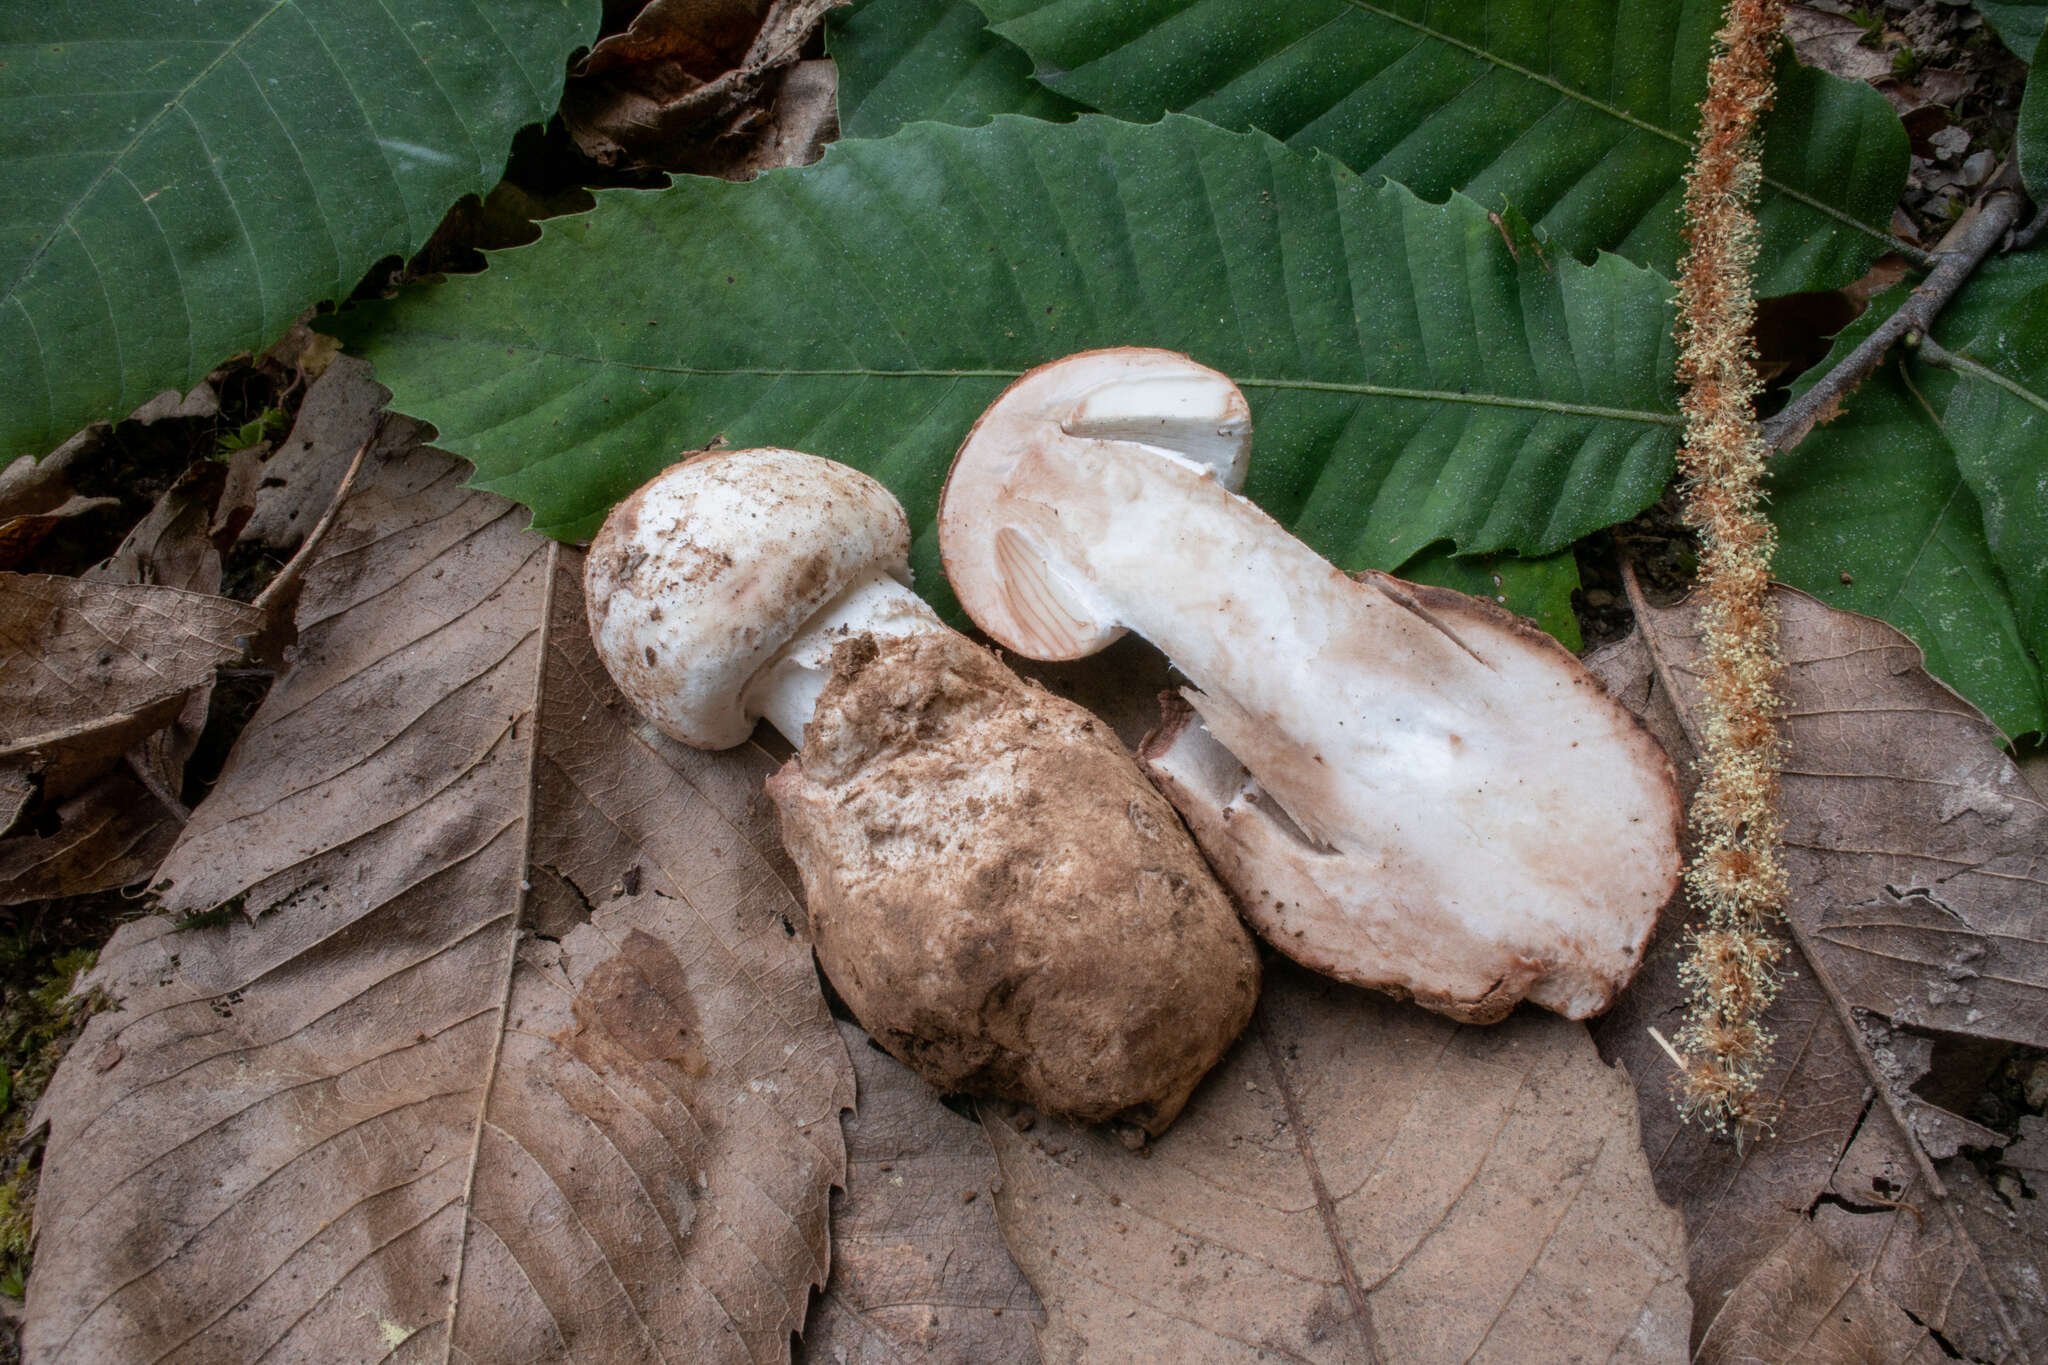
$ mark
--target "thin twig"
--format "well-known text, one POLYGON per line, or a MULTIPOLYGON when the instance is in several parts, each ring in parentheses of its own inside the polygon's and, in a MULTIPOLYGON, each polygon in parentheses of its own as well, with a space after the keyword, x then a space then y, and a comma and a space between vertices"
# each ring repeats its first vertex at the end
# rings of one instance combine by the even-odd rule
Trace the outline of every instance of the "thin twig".
POLYGON ((1935 268, 1899 308, 1810 389, 1760 426, 1765 441, 1779 452, 1793 448, 1819 423, 1838 410, 1840 402, 1874 371, 1892 345, 1910 334, 1924 334, 1982 261, 1998 247, 2023 213, 2024 201, 2017 192, 2001 189, 1992 193, 1937 248, 1935 268))
POLYGON ((339 510, 350 494, 365 457, 380 433, 384 414, 380 412, 374 420, 370 432, 356 450, 325 512, 306 537, 298 551, 254 600, 252 605, 266 614, 292 593, 336 518, 339 510))

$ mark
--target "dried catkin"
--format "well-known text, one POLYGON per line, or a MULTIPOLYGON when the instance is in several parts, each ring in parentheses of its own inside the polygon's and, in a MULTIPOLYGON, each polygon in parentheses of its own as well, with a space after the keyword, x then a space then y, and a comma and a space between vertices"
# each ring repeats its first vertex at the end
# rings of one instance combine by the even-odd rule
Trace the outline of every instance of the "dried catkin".
POLYGON ((1688 248, 1678 284, 1678 371, 1686 429, 1679 459, 1686 518, 1702 542, 1699 578, 1706 666, 1701 713, 1702 780, 1689 813, 1696 855, 1687 873, 1688 896, 1705 921, 1691 932, 1680 974, 1688 993, 1689 1012, 1676 1041, 1685 1061, 1674 1082, 1681 1111, 1714 1129, 1745 1132, 1772 1118, 1760 1085, 1769 1068, 1774 1038, 1762 1020, 1778 989, 1787 948, 1775 931, 1787 897, 1787 880, 1780 853, 1779 631, 1768 584, 1775 535, 1762 510, 1761 483, 1768 451, 1756 422, 1752 271, 1758 247, 1752 203, 1760 177, 1758 123, 1774 99, 1773 61, 1785 8, 1781 0, 1733 0, 1716 39, 1695 158, 1688 174, 1684 204, 1688 248))

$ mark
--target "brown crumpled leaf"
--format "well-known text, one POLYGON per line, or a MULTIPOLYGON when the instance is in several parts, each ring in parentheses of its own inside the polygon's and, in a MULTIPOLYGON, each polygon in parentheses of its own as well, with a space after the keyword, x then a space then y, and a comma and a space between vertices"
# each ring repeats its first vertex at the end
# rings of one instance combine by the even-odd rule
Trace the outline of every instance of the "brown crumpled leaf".
POLYGON ((603 164, 645 166, 671 170, 705 170, 691 160, 697 146, 714 138, 757 133, 766 78, 798 57, 805 41, 827 11, 845 0, 650 0, 626 31, 598 42, 566 86, 562 109, 565 122, 581 151, 603 164))
POLYGON ((848 1149, 845 1191, 832 1199, 833 1262, 830 1280, 807 1321, 796 1358, 812 1365, 935 1365, 1037 1365, 1034 1323, 1042 1317, 1035 1294, 1011 1261, 998 1229, 993 1194, 998 1178, 995 1156, 979 1126, 947 1109, 927 1084, 872 1043, 857 1025, 838 1024, 857 1077, 857 1107, 842 1120, 848 1149))
POLYGON ((1801 1221, 1748 1273, 1716 1316, 1698 1354, 1703 1361, 1784 1362, 1791 1365, 1939 1365, 1948 1359, 1929 1334, 1894 1304, 1870 1288, 1867 1278, 1834 1254, 1809 1224, 1801 1221))
POLYGON ((263 464, 254 509, 241 533, 244 539, 281 551, 296 548, 330 505, 357 448, 376 431, 375 452, 390 455, 418 442, 420 427, 402 416, 387 415, 380 430, 376 421, 390 395, 373 378, 371 365, 361 359, 337 354, 308 387, 291 430, 263 464))
POLYGON ((145 882, 175 842, 185 811, 169 809, 132 771, 115 768, 54 808, 56 830, 46 835, 22 834, 0 840, 0 906, 13 906, 135 885, 145 882))
POLYGON ((80 731, 105 718, 136 711, 167 696, 180 695, 209 679, 215 666, 239 654, 239 641, 256 628, 261 615, 246 604, 173 587, 95 582, 44 575, 0 574, 0 728, 8 745, 19 744, 25 736, 80 731))
POLYGON ((1003 1167, 997 1205, 1010 1249, 1046 1304, 1040 1344, 1046 1361, 1415 1361, 1684 1360, 1691 1308, 1685 1292, 1683 1231, 1676 1213, 1657 1200, 1638 1138, 1634 1093, 1624 1073, 1601 1064, 1583 1025, 1524 1010, 1495 1027, 1473 1028, 1276 962, 1251 1029, 1164 1138, 1136 1154, 1107 1134, 1052 1121, 984 1117, 1003 1167))
POLYGON ((147 745, 210 689, 216 666, 238 656, 263 619, 247 605, 171 586, 113 583, 37 575, 0 574, 0 833, 16 828, 39 802, 43 832, 18 831, 0 841, 0 905, 121 887, 143 879, 167 847, 183 810, 154 777, 146 752, 131 773, 112 773, 126 756, 147 745))
MULTIPOLYGON (((1862 1279, 1865 1291, 1905 1311, 1973 1359, 2021 1362, 2048 1334, 2048 1260, 2040 1231, 2004 1202, 1957 1150, 1984 1131, 1906 1091, 1924 1069, 1868 1011, 1999 1039, 2036 1028, 2041 990, 2039 924, 2042 808, 2003 754, 1990 724, 1924 673, 1917 648, 1892 628, 1781 588, 1785 657, 1787 855, 1795 894, 1789 917, 1801 955, 1767 1021, 1779 1040, 1765 1091, 1784 1101, 1774 1133, 1741 1149, 1679 1122, 1667 1094, 1671 1065, 1646 1030, 1672 1031, 1685 1001, 1675 975, 1684 916, 1669 914, 1634 985, 1597 1031, 1604 1052, 1627 1063, 1642 1092, 1644 1132, 1660 1191, 1686 1212, 1699 1326, 1704 1335, 1727 1298, 1803 1223, 1862 1279), (1935 962, 1920 980, 1872 961, 1893 950, 1935 962), (1918 904, 1938 897, 1948 933, 1918 904), (1965 945, 1962 957, 1928 953, 1935 943, 1965 945), (1940 998, 1955 990, 1973 995, 1962 1005, 1940 998)), ((1638 603, 1639 633, 1587 661, 1665 742, 1683 773, 1696 751, 1686 729, 1696 700, 1697 610, 1638 603)))
POLYGON ((1888 52, 1863 45, 1870 32, 1847 17, 1796 3, 1787 8, 1783 29, 1800 62, 1851 82, 1875 82, 1891 77, 1894 61, 1888 52))
POLYGON ((93 582, 155 584, 211 594, 218 593, 222 578, 222 553, 231 545, 250 508, 223 507, 223 498, 231 496, 228 464, 208 459, 195 462, 172 484, 108 559, 88 570, 82 577, 93 582))
MULTIPOLYGON (((253 490, 253 485, 233 479, 229 465, 210 460, 196 461, 163 495, 108 559, 83 574, 84 581, 162 585, 211 594, 221 591, 224 551, 233 545, 235 533, 250 514, 250 503, 235 501, 253 490)), ((167 852, 177 828, 189 813, 179 798, 186 766, 197 747, 211 707, 214 679, 210 677, 187 693, 183 705, 169 724, 141 738, 129 760, 170 827, 159 842, 158 855, 167 852)), ((124 809, 120 816, 131 821, 136 813, 124 809)))
MULTIPOLYGON (((45 810, 36 823, 41 833, 0 840, 0 905, 110 889, 143 880, 167 852, 187 811, 178 797, 183 771, 206 720, 216 665, 241 653, 240 642, 260 626, 263 614, 219 598, 222 541, 213 537, 213 524, 225 481, 223 466, 202 460, 176 481, 109 559, 75 580, 15 580, 22 584, 40 582, 51 601, 88 602, 99 584, 181 589, 200 605, 175 597, 155 597, 137 619, 164 621, 152 630, 175 629, 176 617, 188 611, 203 631, 213 617, 226 622, 230 634, 216 637, 217 648, 173 665, 169 674, 136 650, 127 679, 108 691, 84 690, 52 731, 22 736, 0 721, 0 833, 20 820, 39 793, 45 810), (125 756, 129 771, 110 772, 125 756)), ((21 687, 46 686, 44 650, 53 643, 39 636, 35 647, 0 664, 0 712, 15 714, 9 679, 21 687)), ((68 618, 88 650, 102 646, 102 621, 73 609, 68 618)), ((45 632, 66 615, 54 608, 42 618, 45 632)), ((64 645, 51 657, 63 668, 64 645)), ((28 711, 52 719, 45 708, 28 711)))
POLYGON ((838 1113, 853 1097, 846 1055, 821 1002, 799 906, 759 783, 773 764, 754 748, 706 755, 665 742, 621 703, 588 646, 576 553, 527 533, 513 503, 463 487, 455 462, 418 450, 371 460, 304 580, 298 649, 161 872, 165 914, 124 926, 89 979, 118 1005, 92 1019, 38 1109, 49 1128, 24 1342, 26 1360, 454 1359, 754 1362, 784 1359, 812 1284, 825 1280, 827 1192, 844 1170, 838 1113), (178 930, 171 916, 236 906, 226 921, 178 930), (521 930, 526 912, 549 921, 547 938, 521 930))

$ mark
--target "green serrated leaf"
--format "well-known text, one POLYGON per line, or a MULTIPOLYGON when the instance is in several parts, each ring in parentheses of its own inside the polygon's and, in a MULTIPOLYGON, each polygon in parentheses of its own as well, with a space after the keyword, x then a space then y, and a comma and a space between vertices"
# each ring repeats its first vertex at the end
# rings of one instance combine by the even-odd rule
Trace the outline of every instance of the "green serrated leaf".
MULTIPOLYGON (((2018 117, 2015 148, 2019 161, 2022 181, 2027 193, 2037 206, 2048 206, 2048 76, 2036 81, 2031 72, 2022 96, 2018 117)), ((2041 43, 2037 44, 2034 65, 2039 65, 2041 43)))
POLYGON ((1031 63, 1019 48, 990 32, 981 13, 965 0, 861 0, 828 15, 828 50, 837 64, 841 129, 844 137, 883 138, 909 122, 926 119, 974 127, 1003 112, 1056 121, 1071 119, 1085 108, 1031 80, 1031 63))
POLYGON ((1576 557, 1570 550, 1530 560, 1510 555, 1458 556, 1433 548, 1402 565, 1397 573, 1404 579, 1446 587, 1489 601, 1528 619, 1576 653, 1583 648, 1583 641, 1571 597, 1581 584, 1576 557))
POLYGON ((1464 552, 1547 554, 1654 501, 1668 480, 1677 435, 1667 283, 1612 256, 1589 266, 1514 252, 1483 208, 1463 199, 1432 207, 1395 185, 1370 185, 1332 161, 1180 116, 1144 127, 1092 116, 1064 125, 1007 117, 975 130, 920 123, 887 140, 840 142, 815 166, 771 172, 746 185, 690 178, 660 192, 609 192, 594 214, 550 220, 541 243, 492 256, 490 270, 343 315, 334 327, 394 391, 396 408, 434 423, 441 445, 474 461, 480 482, 532 506, 538 529, 567 539, 590 535, 613 503, 683 451, 711 444, 793 446, 875 473, 902 499, 917 530, 920 583, 942 597, 931 522, 949 459, 976 416, 1023 369, 1090 347, 1150 344, 1185 351, 1235 377, 1248 393, 1258 431, 1248 494, 1341 566, 1392 568, 1438 540, 1464 552))
POLYGON ((60 5, 10 4, 0 22, 0 307, 0 455, 40 454, 91 420, 123 414, 164 388, 187 389, 232 352, 269 344, 311 303, 347 294, 379 258, 420 248, 454 200, 496 181, 515 130, 554 109, 569 52, 596 31, 596 0, 526 0, 482 6, 474 0, 427 0, 395 7, 300 0, 80 0, 60 5))
MULTIPOLYGON (((1982 709, 2008 735, 2041 731, 2048 722, 2041 670, 2011 584, 1987 536, 1985 511, 1967 473, 1987 465, 2013 481, 2040 478, 2039 439, 2030 459, 2018 443, 1963 436, 1965 425, 2027 420, 2010 410, 1969 410, 1983 396, 1965 392, 1957 378, 1896 354, 1853 395, 1845 412, 1772 462, 1772 515, 1781 536, 1774 574, 1831 605, 1880 617, 1908 633, 1926 654, 1929 670, 1982 709)), ((1904 299, 1903 290, 1880 296, 1812 373, 1821 374, 1904 299)), ((2036 585, 2048 547, 2037 500, 2034 510, 2008 522, 2030 524, 2007 549, 2022 552, 2031 543, 2036 585)), ((1992 262, 1987 294, 2003 294, 2011 272, 2005 262, 1992 262)), ((1967 324, 1969 319, 1976 283, 1954 307, 1967 324)))
MULTIPOLYGON (((1566 250, 1582 257, 1604 248, 1671 275, 1679 256, 1679 207, 1711 37, 1722 15, 1717 0, 1500 1, 1483 5, 1407 0, 1378 5, 1348 0, 975 0, 997 31, 1030 54, 1045 85, 1105 112, 1145 122, 1174 109, 1232 128, 1259 128, 1296 146, 1327 151, 1364 175, 1391 177, 1433 201, 1459 191, 1487 205, 1515 204, 1566 250)), ((1788 58, 1779 65, 1777 103, 1766 124, 1758 293, 1765 296, 1837 287, 1856 278, 1891 242, 1887 227, 1908 167, 1908 139, 1884 98, 1870 88, 1798 66, 1788 58)))
POLYGON ((1928 365, 1924 354, 1911 366, 1912 376, 1945 432, 1962 476, 1980 504, 1988 550, 2009 589, 2021 636, 2038 663, 2048 659, 2048 252, 2036 251, 1989 261, 1935 326, 1936 337, 1956 358, 1946 366, 1928 365))
POLYGON ((1985 17, 2010 52, 2025 60, 2036 53, 2048 24, 2048 0, 1977 0, 1976 7, 1985 17))

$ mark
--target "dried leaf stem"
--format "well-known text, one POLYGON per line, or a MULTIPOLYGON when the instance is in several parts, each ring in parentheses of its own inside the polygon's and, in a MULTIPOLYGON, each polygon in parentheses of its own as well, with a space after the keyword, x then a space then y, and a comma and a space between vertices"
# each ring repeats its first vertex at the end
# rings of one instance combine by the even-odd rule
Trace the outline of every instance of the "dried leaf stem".
POLYGON ((1998 247, 2022 217, 2025 202, 2015 191, 2005 189, 1994 191, 1936 248, 1934 269, 1898 309, 1807 391, 1762 425, 1763 439, 1774 449, 1785 450, 1797 445, 1817 425, 1836 413, 1842 400, 1876 369, 1891 346, 1909 336, 1923 335, 1983 260, 1998 247))
POLYGON ((257 609, 267 612, 275 611, 281 603, 295 600, 299 582, 351 492, 367 454, 381 432, 385 414, 381 410, 374 419, 370 430, 354 453, 321 518, 307 534, 299 549, 251 603, 257 609))
POLYGON ((1686 430, 1679 457, 1687 520, 1702 540, 1700 583, 1705 654, 1702 779, 1690 810, 1696 857, 1686 873, 1689 896, 1707 918, 1688 935, 1687 958, 1679 970, 1689 996, 1688 1014, 1675 1042, 1687 1061, 1673 1079, 1681 1111, 1711 1128, 1741 1133, 1770 1122, 1760 1087, 1775 1041, 1762 1018, 1777 993, 1786 946, 1775 930, 1786 900, 1787 878, 1780 856, 1779 632, 1768 584, 1775 535, 1761 508, 1760 485, 1769 451, 1754 414, 1758 382, 1749 334, 1755 311, 1751 277, 1759 240, 1752 205, 1760 178, 1758 125, 1774 98, 1772 61, 1785 9, 1784 0, 1731 0, 1710 64, 1698 144, 1684 198, 1688 249, 1679 278, 1678 368, 1686 430))

